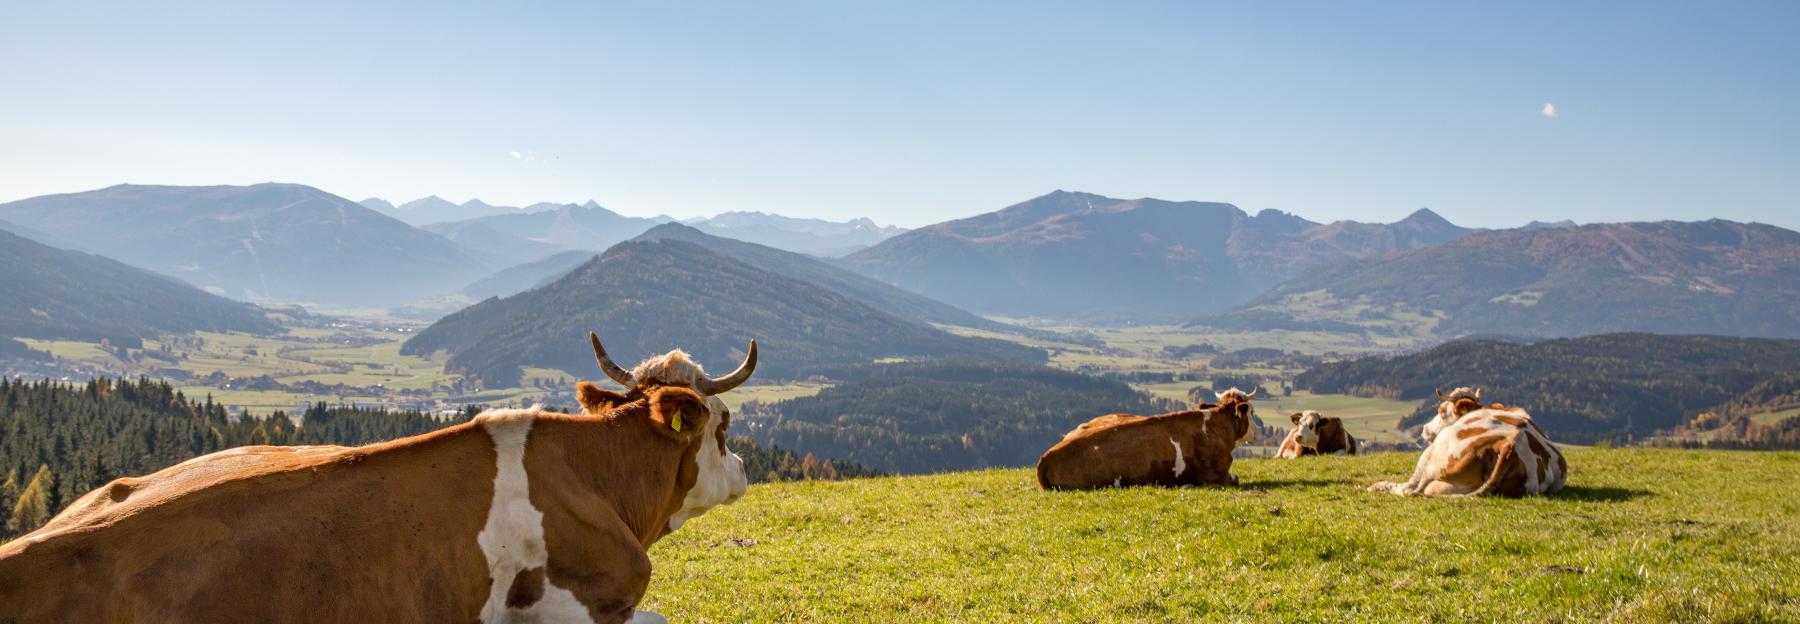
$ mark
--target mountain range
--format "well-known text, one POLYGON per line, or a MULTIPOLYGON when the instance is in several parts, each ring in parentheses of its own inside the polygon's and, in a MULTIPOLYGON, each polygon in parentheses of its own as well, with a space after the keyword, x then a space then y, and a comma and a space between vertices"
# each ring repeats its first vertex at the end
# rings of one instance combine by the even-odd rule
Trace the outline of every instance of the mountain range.
POLYGON ((71 243, 79 249, 179 278, 216 294, 256 301, 305 302, 372 307, 391 304, 456 289, 491 269, 447 239, 416 229, 349 200, 303 185, 270 183, 247 186, 188 187, 123 185, 87 192, 45 196, 0 204, 0 218, 71 243))
POLYGON ((621 215, 591 202, 583 205, 569 204, 532 212, 518 212, 426 225, 424 229, 442 236, 499 265, 507 265, 555 252, 572 250, 603 251, 615 244, 631 238, 660 223, 670 221, 667 217, 644 218, 621 215))
POLYGON ((594 366, 592 350, 579 337, 589 331, 599 331, 613 356, 626 363, 679 347, 718 370, 728 370, 740 360, 748 340, 757 338, 764 350, 757 378, 771 380, 802 378, 826 367, 859 364, 883 358, 968 358, 1038 364, 1048 358, 1043 351, 1001 341, 961 337, 881 311, 812 283, 767 271, 682 240, 622 242, 548 285, 505 298, 490 299, 450 315, 415 335, 401 349, 406 355, 448 351, 448 369, 473 374, 496 388, 516 384, 526 366, 588 372, 594 366))
POLYGON ((144 339, 167 333, 187 333, 200 330, 270 333, 280 330, 256 306, 212 295, 179 281, 100 256, 51 247, 6 231, 0 233, 0 306, 0 342, 15 343, 14 338, 58 339, 97 342, 104 339, 117 346, 138 348, 144 339))
POLYGON ((1270 209, 1252 216, 1231 204, 1112 198, 1086 193, 1058 191, 993 212, 912 230, 846 256, 842 264, 859 272, 977 313, 1027 317, 1040 316, 1095 320, 1168 320, 1242 304, 1302 270, 1443 244, 1471 233, 1424 209, 1393 225, 1345 222, 1322 224, 1270 209))
POLYGON ((1437 318, 1434 332, 1446 336, 1490 334, 1536 337, 1574 336, 1619 331, 1771 337, 1800 337, 1800 233, 1768 225, 1712 221, 1565 225, 1478 232, 1442 245, 1335 267, 1325 267, 1289 280, 1237 310, 1201 322, 1234 320, 1253 315, 1263 324, 1318 314, 1322 307, 1362 316, 1413 309, 1437 318))
POLYGON ((896 226, 880 226, 866 217, 840 222, 806 218, 793 218, 764 212, 724 212, 711 218, 686 220, 685 224, 715 236, 755 243, 785 250, 826 257, 839 257, 878 243, 907 230, 896 226))
POLYGON ((522 212, 519 208, 490 205, 478 199, 472 199, 462 204, 456 204, 433 195, 396 205, 379 198, 364 199, 359 204, 393 218, 414 226, 422 226, 434 223, 457 221, 489 216, 522 212))

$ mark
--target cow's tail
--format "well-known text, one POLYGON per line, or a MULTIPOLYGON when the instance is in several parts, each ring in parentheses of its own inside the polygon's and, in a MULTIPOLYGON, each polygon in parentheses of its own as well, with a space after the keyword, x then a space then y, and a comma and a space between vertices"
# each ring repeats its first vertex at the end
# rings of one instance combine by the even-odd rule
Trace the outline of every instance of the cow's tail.
POLYGON ((1487 493, 1499 485, 1514 462, 1519 461, 1517 454, 1514 450, 1508 447, 1506 451, 1498 454, 1488 477, 1481 486, 1466 494, 1466 496, 1481 496, 1487 493))

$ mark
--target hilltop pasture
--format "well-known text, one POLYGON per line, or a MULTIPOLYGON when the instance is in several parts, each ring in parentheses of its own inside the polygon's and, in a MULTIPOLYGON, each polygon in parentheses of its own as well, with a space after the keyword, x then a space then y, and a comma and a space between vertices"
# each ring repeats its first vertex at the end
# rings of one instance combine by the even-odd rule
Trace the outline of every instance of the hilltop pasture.
POLYGON ((741 502, 714 510, 651 548, 656 573, 643 607, 685 622, 1199 622, 1455 622, 1751 622, 1800 620, 1800 454, 1637 449, 1570 449, 1571 485, 1559 495, 1521 499, 1421 499, 1364 493, 1368 483, 1409 475, 1416 454, 1400 453, 1290 460, 1239 460, 1242 487, 1045 492, 1029 469, 756 485, 741 502))

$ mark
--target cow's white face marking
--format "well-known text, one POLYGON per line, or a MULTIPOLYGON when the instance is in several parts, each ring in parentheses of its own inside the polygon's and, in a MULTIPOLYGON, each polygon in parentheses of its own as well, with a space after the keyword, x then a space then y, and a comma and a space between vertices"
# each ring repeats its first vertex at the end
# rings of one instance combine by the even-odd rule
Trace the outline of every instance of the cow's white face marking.
POLYGON ((1169 439, 1174 448, 1175 454, 1175 461, 1173 469, 1173 477, 1179 477, 1185 472, 1186 466, 1184 459, 1184 453, 1180 444, 1171 436, 1169 439))
MULTIPOLYGON (((727 410, 723 402, 715 397, 703 395, 708 412, 707 421, 701 428, 702 443, 695 456, 698 472, 696 481, 685 497, 682 506, 668 519, 668 529, 672 532, 689 520, 719 505, 733 503, 747 491, 747 479, 741 458, 724 447, 715 432, 727 410)), ((706 375, 702 367, 683 351, 677 349, 663 355, 645 359, 630 374, 640 387, 651 382, 694 388, 706 375)))
POLYGON ((669 518, 668 526, 670 531, 676 530, 689 519, 696 517, 716 506, 734 502, 747 491, 747 477, 741 457, 721 446, 721 436, 715 434, 716 429, 721 423, 727 408, 719 398, 705 397, 708 414, 706 423, 701 429, 702 441, 695 458, 698 470, 696 482, 688 492, 680 509, 669 518))
POLYGON ((1427 445, 1434 443, 1437 437, 1442 431, 1455 423, 1457 419, 1454 412, 1454 403, 1446 401, 1439 404, 1437 410, 1437 415, 1422 427, 1421 436, 1427 445))
POLYGON ((1320 441, 1318 430, 1323 421, 1323 417, 1319 412, 1309 410, 1302 413, 1298 421, 1296 441, 1301 447, 1317 449, 1320 441))
POLYGON ((529 494, 529 479, 524 466, 525 447, 538 410, 491 410, 478 417, 481 427, 492 437, 495 448, 497 472, 494 485, 494 495, 486 523, 477 540, 489 567, 490 594, 481 611, 481 621, 485 623, 510 622, 592 622, 589 612, 569 590, 554 586, 546 576, 542 598, 525 608, 508 608, 504 602, 518 572, 546 566, 548 553, 543 526, 543 513, 531 504, 529 494))
POLYGON ((1247 409, 1245 417, 1247 418, 1248 424, 1244 435, 1236 441, 1240 444, 1247 444, 1257 441, 1259 438, 1258 416, 1256 414, 1254 405, 1246 402, 1247 409))
POLYGON ((1465 398, 1480 401, 1480 392, 1467 387, 1459 387, 1447 396, 1447 400, 1441 401, 1437 407, 1437 413, 1435 417, 1424 425, 1421 431, 1422 438, 1427 445, 1432 444, 1440 433, 1445 429, 1455 424, 1460 418, 1455 412, 1455 406, 1458 401, 1465 398))

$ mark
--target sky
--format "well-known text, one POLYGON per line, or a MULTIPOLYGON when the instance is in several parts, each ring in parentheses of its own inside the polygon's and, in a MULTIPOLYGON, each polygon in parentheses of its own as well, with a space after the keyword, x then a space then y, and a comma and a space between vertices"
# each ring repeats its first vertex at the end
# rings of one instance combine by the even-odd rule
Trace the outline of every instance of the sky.
POLYGON ((911 227, 987 212, 1059 189, 1114 196, 1230 202, 1251 212, 1272 208, 1318 220, 1393 221, 1425 206, 1464 226, 1507 227, 1533 220, 1605 221, 1726 218, 1800 229, 1800 36, 1800 2, 1201 2, 1063 3, 1057 2, 393 3, 0 3, 0 201, 128 183, 198 185, 296 181, 354 199, 376 196, 399 202, 428 195, 509 205, 594 200, 625 215, 692 217, 743 209, 839 220, 860 217, 911 227))

